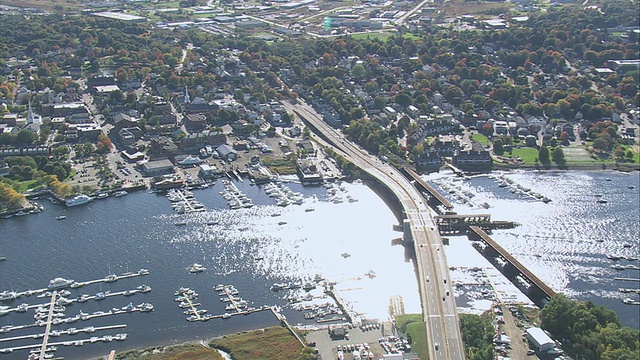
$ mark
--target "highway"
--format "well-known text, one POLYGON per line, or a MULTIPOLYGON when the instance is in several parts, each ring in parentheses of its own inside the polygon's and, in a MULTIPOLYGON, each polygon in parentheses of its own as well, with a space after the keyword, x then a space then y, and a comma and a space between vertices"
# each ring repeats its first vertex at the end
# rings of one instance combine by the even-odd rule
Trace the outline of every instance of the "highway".
POLYGON ((337 152, 357 166, 386 185, 398 198, 403 207, 415 248, 416 264, 420 293, 422 311, 425 322, 429 346, 429 360, 452 360, 465 359, 464 348, 460 334, 457 312, 442 242, 434 217, 435 213, 428 206, 420 193, 411 182, 392 166, 369 154, 358 146, 345 139, 341 133, 324 122, 321 116, 309 105, 299 98, 299 104, 295 105, 285 101, 282 102, 288 112, 296 114, 310 124, 329 141, 316 139, 330 146, 337 152))

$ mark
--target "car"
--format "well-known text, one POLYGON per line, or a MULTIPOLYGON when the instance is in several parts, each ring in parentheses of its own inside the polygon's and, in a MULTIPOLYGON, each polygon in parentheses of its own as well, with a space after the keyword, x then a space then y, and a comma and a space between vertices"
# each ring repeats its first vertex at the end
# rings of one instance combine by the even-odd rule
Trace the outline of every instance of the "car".
POLYGON ((439 348, 439 343, 437 342, 434 344, 435 350, 438 350, 439 348))

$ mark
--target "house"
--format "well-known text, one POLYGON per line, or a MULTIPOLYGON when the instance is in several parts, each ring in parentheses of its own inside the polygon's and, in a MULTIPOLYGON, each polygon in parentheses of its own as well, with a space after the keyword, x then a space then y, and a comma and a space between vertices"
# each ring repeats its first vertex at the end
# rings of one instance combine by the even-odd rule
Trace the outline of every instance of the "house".
POLYGON ((421 170, 431 168, 439 168, 443 163, 442 159, 439 154, 432 149, 428 149, 417 157, 416 162, 416 168, 421 170))
POLYGON ((143 134, 142 130, 138 127, 132 127, 128 128, 123 128, 118 131, 118 136, 120 141, 122 145, 126 146, 130 146, 134 144, 136 140, 140 138, 143 134))
POLYGON ((138 120, 126 114, 122 113, 117 113, 113 118, 114 126, 119 129, 125 128, 129 128, 134 127, 138 125, 138 120))
POLYGON ((298 159, 296 162, 296 167, 297 173, 302 183, 305 184, 319 183, 323 181, 323 178, 319 171, 315 161, 315 159, 298 159))
POLYGON ((217 147, 216 150, 219 155, 221 159, 228 161, 234 161, 238 158, 238 154, 237 153, 231 146, 224 144, 217 147))
POLYGON ((302 148, 307 156, 311 156, 315 155, 315 150, 313 144, 310 140, 306 139, 301 141, 298 144, 297 143, 298 147, 302 148))
POLYGON ((446 135, 439 135, 432 147, 433 151, 440 157, 449 157, 453 156, 456 148, 456 142, 453 136, 446 135))
POLYGON ((480 167, 483 168, 487 167, 490 168, 492 164, 492 159, 489 151, 484 148, 481 143, 477 142, 473 142, 471 149, 463 150, 459 151, 453 158, 453 163, 457 166, 461 168, 470 168, 468 167, 476 168, 480 167))
POLYGON ((179 150, 175 143, 169 138, 164 136, 158 136, 150 138, 150 149, 149 154, 154 158, 174 158, 179 150))
POLYGON ((207 164, 200 164, 199 166, 198 177, 208 179, 213 178, 219 174, 220 172, 215 166, 207 164))
POLYGON ((206 121, 207 119, 205 115, 201 113, 193 113, 195 114, 190 114, 186 115, 184 119, 185 125, 187 128, 192 129, 204 129, 206 125, 206 121))
POLYGON ((226 143, 227 139, 225 134, 217 131, 206 130, 201 132, 188 135, 182 138, 179 145, 182 150, 188 153, 198 152, 201 148, 207 145, 218 146, 226 143))

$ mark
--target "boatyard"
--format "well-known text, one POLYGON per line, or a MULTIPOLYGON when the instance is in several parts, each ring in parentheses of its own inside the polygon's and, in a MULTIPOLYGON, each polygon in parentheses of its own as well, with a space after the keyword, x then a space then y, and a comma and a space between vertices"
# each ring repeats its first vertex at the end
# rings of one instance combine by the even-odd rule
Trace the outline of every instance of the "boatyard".
POLYGON ((89 326, 61 328, 61 326, 78 322, 84 322, 98 318, 130 313, 153 311, 153 304, 143 302, 136 306, 131 302, 121 307, 115 307, 108 311, 97 311, 90 313, 81 311, 75 315, 69 315, 66 308, 76 303, 83 303, 89 301, 97 302, 106 298, 120 296, 126 297, 141 293, 148 293, 152 289, 144 284, 133 289, 119 292, 101 291, 93 295, 81 294, 74 298, 69 298, 73 291, 92 284, 112 283, 121 280, 147 275, 149 271, 143 268, 136 272, 128 272, 120 275, 112 274, 99 279, 80 282, 59 277, 51 280, 46 288, 23 291, 10 291, 6 290, 1 293, 0 303, 11 301, 21 298, 50 299, 44 303, 23 303, 14 307, 4 305, 0 306, 0 316, 12 313, 26 313, 33 309, 34 322, 29 322, 19 325, 5 325, 0 328, 0 333, 7 334, 24 330, 35 329, 44 327, 43 331, 25 335, 8 336, 0 338, 0 354, 10 354, 28 350, 28 359, 48 359, 53 358, 59 346, 73 346, 77 347, 100 342, 123 341, 127 339, 127 333, 106 334, 102 335, 105 331, 126 329, 127 324, 118 324, 102 326, 89 326), (95 333, 102 334, 85 339, 57 340, 62 337, 95 333), (30 339, 42 340, 38 343, 23 345, 11 345, 17 342, 23 342, 30 339))

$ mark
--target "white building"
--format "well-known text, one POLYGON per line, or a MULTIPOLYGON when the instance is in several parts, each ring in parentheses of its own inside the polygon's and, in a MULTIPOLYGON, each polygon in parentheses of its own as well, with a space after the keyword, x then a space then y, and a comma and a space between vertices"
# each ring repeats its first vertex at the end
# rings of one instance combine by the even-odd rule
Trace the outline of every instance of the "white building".
POLYGON ((531 327, 526 330, 526 336, 530 343, 537 352, 541 353, 545 353, 550 350, 553 350, 555 346, 555 342, 540 328, 536 327, 531 327))

